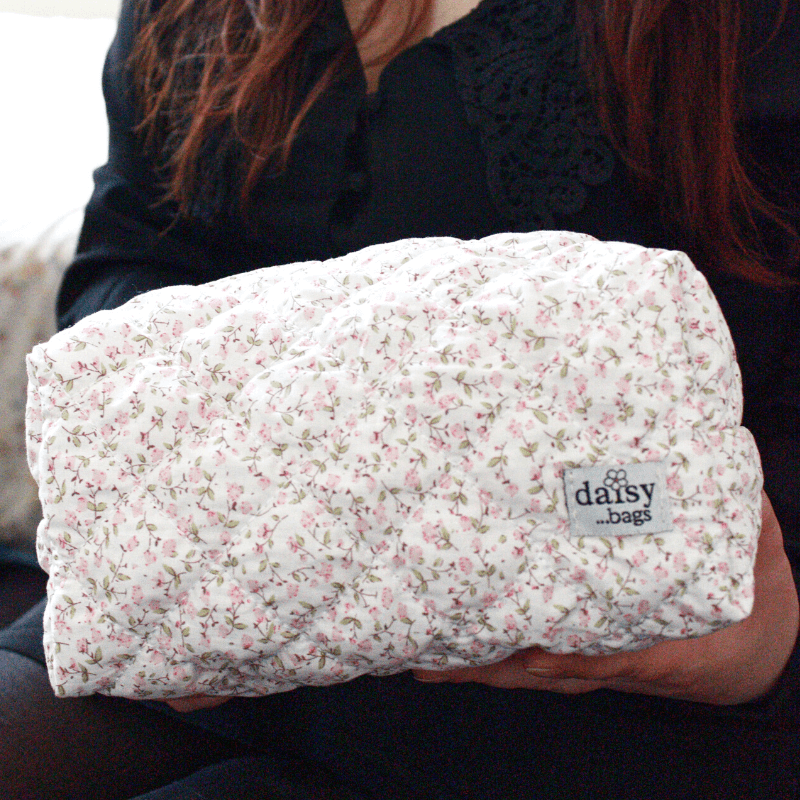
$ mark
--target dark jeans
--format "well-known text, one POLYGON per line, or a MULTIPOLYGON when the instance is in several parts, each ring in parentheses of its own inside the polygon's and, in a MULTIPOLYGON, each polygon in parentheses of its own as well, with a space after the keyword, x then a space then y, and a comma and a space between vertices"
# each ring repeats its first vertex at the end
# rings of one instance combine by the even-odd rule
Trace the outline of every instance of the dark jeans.
MULTIPOLYGON (((525 691, 502 691, 478 685, 419 684, 406 674, 385 678, 366 677, 335 687, 301 689, 259 700, 238 699, 216 709, 184 715, 173 714, 161 703, 144 704, 105 698, 86 699, 120 715, 154 747, 147 729, 156 718, 175 727, 177 739, 206 734, 211 742, 231 742, 233 757, 217 757, 172 785, 166 778, 158 791, 137 795, 148 799, 269 797, 416 798, 458 800, 468 798, 585 798, 589 800, 709 798, 796 798, 798 789, 800 656, 797 650, 779 686, 765 700, 743 706, 723 708, 604 692, 575 697, 525 691)), ((38 609, 0 634, 0 647, 40 658, 41 621, 38 609)))

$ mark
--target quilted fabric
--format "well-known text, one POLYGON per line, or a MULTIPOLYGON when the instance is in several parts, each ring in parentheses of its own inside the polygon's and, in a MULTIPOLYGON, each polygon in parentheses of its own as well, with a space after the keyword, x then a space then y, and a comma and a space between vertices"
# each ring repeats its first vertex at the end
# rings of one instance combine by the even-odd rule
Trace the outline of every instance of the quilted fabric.
POLYGON ((39 346, 29 355, 28 460, 40 487, 44 516, 38 539, 40 562, 51 573, 44 639, 52 683, 61 694, 102 693, 140 697, 256 695, 423 666, 435 668, 492 662, 533 644, 555 651, 600 653, 704 634, 746 617, 752 604, 752 569, 760 522, 760 468, 754 442, 741 423, 740 378, 727 328, 706 282, 683 254, 599 241, 585 235, 548 232, 464 242, 448 238, 409 240, 369 248, 339 259, 266 269, 195 287, 174 287, 145 294, 116 311, 97 313, 39 346), (641 515, 666 514, 664 530, 648 533, 632 511, 618 535, 612 525, 587 533, 570 514, 591 503, 617 522, 635 494, 641 515), (653 488, 636 475, 663 474, 663 509, 648 505, 653 488), (599 467, 602 480, 596 485, 570 468, 599 467))

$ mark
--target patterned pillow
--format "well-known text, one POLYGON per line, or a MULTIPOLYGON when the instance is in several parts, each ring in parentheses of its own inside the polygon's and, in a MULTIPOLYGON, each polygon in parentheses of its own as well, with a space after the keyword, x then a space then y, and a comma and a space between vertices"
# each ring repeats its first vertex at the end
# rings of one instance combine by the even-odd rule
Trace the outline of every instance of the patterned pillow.
POLYGON ((741 383, 730 335, 706 282, 683 254, 599 241, 580 234, 546 232, 465 242, 448 238, 410 240, 372 247, 342 258, 261 270, 197 287, 174 287, 145 294, 116 311, 98 313, 36 348, 29 357, 28 456, 45 511, 38 538, 39 560, 51 575, 45 639, 52 683, 60 694, 104 693, 130 696, 255 695, 420 667, 438 668, 493 662, 532 644, 557 652, 603 653, 708 633, 747 616, 754 596, 752 569, 760 523, 760 466, 751 434, 741 427, 741 383))

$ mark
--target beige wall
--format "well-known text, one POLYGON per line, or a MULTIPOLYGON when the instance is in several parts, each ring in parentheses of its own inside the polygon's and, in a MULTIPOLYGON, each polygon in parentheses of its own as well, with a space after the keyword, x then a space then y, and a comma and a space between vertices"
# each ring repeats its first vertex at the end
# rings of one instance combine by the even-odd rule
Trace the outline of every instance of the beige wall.
POLYGON ((120 0, 0 0, 0 14, 5 12, 43 16, 103 17, 116 17, 119 9, 120 0))

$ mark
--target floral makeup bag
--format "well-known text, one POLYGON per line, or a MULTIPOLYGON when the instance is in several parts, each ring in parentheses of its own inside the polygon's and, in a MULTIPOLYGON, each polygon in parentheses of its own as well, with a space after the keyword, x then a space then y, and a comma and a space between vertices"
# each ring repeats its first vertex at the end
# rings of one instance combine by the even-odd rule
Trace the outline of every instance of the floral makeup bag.
POLYGON ((753 438, 741 425, 741 380, 729 332, 707 282, 684 255, 560 232, 496 235, 477 241, 418 239, 377 246, 337 259, 264 269, 203 285, 170 287, 140 296, 118 310, 99 312, 34 349, 29 357, 28 454, 45 515, 38 532, 38 557, 50 576, 44 639, 52 684, 61 695, 103 694, 165 699, 190 694, 251 696, 422 667, 434 669, 493 662, 534 644, 554 652, 608 653, 711 632, 748 616, 753 600, 753 565, 760 526, 761 469, 753 438))

